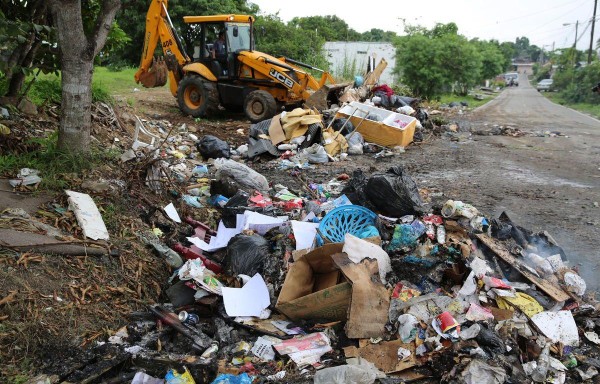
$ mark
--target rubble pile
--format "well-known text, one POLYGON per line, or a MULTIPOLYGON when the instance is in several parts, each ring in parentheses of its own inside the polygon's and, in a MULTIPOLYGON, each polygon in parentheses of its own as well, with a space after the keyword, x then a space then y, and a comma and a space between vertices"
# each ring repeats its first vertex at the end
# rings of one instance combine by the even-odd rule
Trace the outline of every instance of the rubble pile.
MULTIPOLYGON (((388 87, 377 87, 364 104, 352 99, 344 106, 320 113, 310 109, 295 109, 249 127, 248 143, 235 148, 213 135, 197 135, 182 126, 176 129, 138 119, 132 146, 120 158, 130 182, 146 189, 148 196, 120 188, 151 208, 140 214, 147 227, 133 234, 171 275, 155 285, 165 288, 160 301, 129 315, 129 323, 104 340, 97 339, 86 362, 71 369, 59 380, 67 382, 156 383, 240 383, 273 382, 358 383, 428 381, 455 383, 554 382, 589 379, 597 375, 600 318, 594 297, 586 293, 586 284, 548 232, 534 233, 513 223, 505 213, 494 219, 466 202, 444 198, 427 199, 403 166, 390 160, 390 165, 373 173, 362 169, 325 180, 311 178, 317 164, 345 160, 349 157, 373 152, 377 158, 397 154, 414 139, 416 127, 429 120, 426 112, 417 108, 418 101, 398 96, 388 87), (257 172, 250 161, 265 157, 280 174, 300 179, 301 189, 257 172)), ((68 190, 69 206, 84 236, 95 241, 86 251, 107 254, 109 235, 100 210, 88 194, 68 190)), ((35 185, 45 176, 26 168, 14 179, 15 187, 35 185)), ((458 126, 448 125, 447 130, 456 133, 458 126)))
MULTIPOLYGON (((161 196, 171 196, 159 209, 163 218, 136 235, 171 271, 163 301, 130 315, 130 323, 93 348, 94 359, 62 379, 68 382, 99 381, 142 383, 238 383, 267 382, 366 383, 422 380, 469 383, 538 382, 563 382, 597 375, 598 305, 586 292, 586 283, 568 263, 564 252, 547 233, 533 233, 513 223, 506 214, 494 219, 465 202, 440 198, 433 202, 424 201, 415 182, 399 164, 369 175, 361 170, 297 190, 265 177, 242 162, 241 148, 232 150, 227 143, 214 137, 194 137, 180 129, 176 135, 156 144, 143 144, 122 160, 135 170, 146 166, 146 177, 140 180, 161 196)), ((286 174, 309 172, 319 151, 304 153, 319 141, 309 140, 311 125, 318 124, 322 117, 304 109, 251 128, 249 153, 263 140, 272 143, 274 125, 290 147, 295 137, 306 136, 299 146, 272 162, 290 161, 294 165, 280 168, 286 174), (294 127, 289 136, 284 126, 291 123, 294 127)), ((96 233, 96 239, 107 238, 99 213, 87 195, 69 192, 84 234, 96 233)))

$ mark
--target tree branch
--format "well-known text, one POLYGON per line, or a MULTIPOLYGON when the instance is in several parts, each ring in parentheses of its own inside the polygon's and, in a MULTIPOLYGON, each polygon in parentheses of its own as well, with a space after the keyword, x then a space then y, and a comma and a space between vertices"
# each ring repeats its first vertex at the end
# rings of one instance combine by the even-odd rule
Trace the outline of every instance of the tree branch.
POLYGON ((96 24, 91 35, 87 37, 89 50, 92 55, 92 58, 96 56, 104 46, 114 18, 121 5, 121 0, 103 0, 102 2, 101 9, 96 19, 96 24))

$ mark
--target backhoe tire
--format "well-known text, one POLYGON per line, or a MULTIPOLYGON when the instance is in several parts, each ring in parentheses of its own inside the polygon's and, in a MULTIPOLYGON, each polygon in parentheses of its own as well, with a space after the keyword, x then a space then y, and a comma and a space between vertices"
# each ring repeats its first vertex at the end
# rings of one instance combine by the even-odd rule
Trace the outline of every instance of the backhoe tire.
POLYGON ((196 75, 188 74, 182 80, 179 84, 177 94, 177 99, 179 107, 184 114, 194 117, 203 117, 211 114, 218 110, 219 98, 217 88, 215 83, 206 80, 196 75))
POLYGON ((273 96, 265 90, 257 90, 248 94, 244 103, 244 111, 246 115, 253 124, 274 117, 277 111, 277 104, 273 96))

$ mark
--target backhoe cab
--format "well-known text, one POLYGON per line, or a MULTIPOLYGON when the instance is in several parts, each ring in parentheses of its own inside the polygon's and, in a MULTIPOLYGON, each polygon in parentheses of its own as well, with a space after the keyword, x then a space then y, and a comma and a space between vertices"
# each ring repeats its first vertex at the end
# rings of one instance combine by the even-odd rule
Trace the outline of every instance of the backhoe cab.
POLYGON ((328 94, 325 83, 336 83, 328 73, 288 58, 277 58, 254 50, 253 25, 254 17, 244 15, 184 16, 184 22, 190 25, 194 37, 192 58, 188 56, 167 12, 167 0, 153 0, 148 10, 144 48, 140 67, 134 79, 146 87, 164 86, 168 77, 171 92, 177 99, 180 108, 184 113, 197 117, 207 116, 216 111, 219 105, 230 110, 243 110, 252 122, 258 122, 273 116, 284 106, 298 106, 305 102, 308 106, 326 108, 328 94), (159 40, 164 54, 163 58, 153 58, 154 51, 159 40), (313 69, 321 72, 322 77, 318 80, 301 68, 313 69))

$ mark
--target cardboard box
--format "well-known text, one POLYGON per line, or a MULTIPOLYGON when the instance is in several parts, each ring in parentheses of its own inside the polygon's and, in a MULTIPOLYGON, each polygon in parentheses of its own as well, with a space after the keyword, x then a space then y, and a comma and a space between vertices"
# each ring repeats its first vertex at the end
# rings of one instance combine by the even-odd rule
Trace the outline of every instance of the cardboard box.
POLYGON ((320 319, 332 321, 343 321, 347 319, 352 292, 351 286, 333 260, 331 256, 342 252, 343 244, 338 243, 324 245, 302 256, 290 267, 276 304, 276 309, 293 320, 320 319))
POLYGON ((413 140, 417 120, 413 117, 401 114, 372 106, 357 102, 352 102, 339 110, 335 117, 340 117, 349 118, 354 127, 358 127, 357 131, 364 137, 365 141, 389 147, 401 146, 404 147, 411 143, 413 140), (362 118, 368 114, 378 115, 382 121, 373 121, 362 118), (404 128, 394 127, 393 122, 399 120, 407 124, 404 128))

